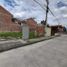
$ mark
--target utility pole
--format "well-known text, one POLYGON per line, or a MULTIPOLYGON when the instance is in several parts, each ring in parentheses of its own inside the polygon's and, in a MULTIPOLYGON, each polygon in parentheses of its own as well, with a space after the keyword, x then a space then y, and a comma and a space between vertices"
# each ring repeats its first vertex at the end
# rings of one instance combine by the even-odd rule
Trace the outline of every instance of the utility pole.
POLYGON ((46 25, 45 25, 47 28, 47 21, 49 9, 48 4, 49 6, 49 2, 50 1, 46 0, 46 5, 47 3, 46 8, 46 16, 45 21, 46 25))
POLYGON ((39 6, 45 10, 43 11, 46 11, 46 14, 45 21, 42 22, 43 26, 44 24, 45 32, 45 36, 49 35, 48 34, 48 29, 47 25, 48 15, 49 10, 50 11, 52 15, 53 15, 53 14, 49 8, 48 4, 49 6, 49 0, 44 0, 46 1, 46 5, 45 6, 45 3, 43 7, 37 0, 32 0, 34 1, 39 5, 41 5, 39 6), (45 8, 46 6, 46 9, 45 8))
POLYGON ((49 5, 48 7, 49 3, 49 0, 46 0, 46 12, 45 23, 44 21, 45 25, 45 36, 50 36, 51 34, 51 29, 47 27, 48 15, 49 9, 49 5))
POLYGON ((50 11, 52 15, 53 15, 53 14, 49 8, 48 6, 49 4, 49 0, 46 0, 46 5, 44 4, 45 7, 44 7, 36 0, 32 0, 34 1, 45 11, 46 11, 46 15, 45 22, 41 23, 46 26, 47 26, 47 24, 48 12, 50 11), (46 9, 45 8, 46 6, 46 9))

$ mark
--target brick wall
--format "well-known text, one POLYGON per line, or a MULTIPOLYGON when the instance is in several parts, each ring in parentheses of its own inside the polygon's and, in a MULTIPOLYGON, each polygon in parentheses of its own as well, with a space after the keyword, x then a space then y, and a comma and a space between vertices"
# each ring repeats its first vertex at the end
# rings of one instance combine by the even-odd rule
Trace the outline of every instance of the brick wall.
POLYGON ((37 22, 32 18, 30 18, 24 21, 21 22, 28 24, 27 25, 29 26, 30 31, 35 31, 37 27, 37 22))
POLYGON ((21 31, 20 25, 18 24, 13 23, 12 20, 12 14, 10 13, 5 9, 1 6, 0 7, 0 32, 17 32, 21 31))
POLYGON ((45 29, 43 25, 38 25, 36 30, 37 32, 37 36, 44 36, 45 29))

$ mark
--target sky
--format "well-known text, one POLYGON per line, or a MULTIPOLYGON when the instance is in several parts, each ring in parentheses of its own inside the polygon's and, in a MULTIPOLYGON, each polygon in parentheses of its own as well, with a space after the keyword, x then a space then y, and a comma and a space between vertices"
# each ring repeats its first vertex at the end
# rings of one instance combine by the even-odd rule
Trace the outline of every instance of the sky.
MULTIPOLYGON (((27 19, 32 17, 33 18, 39 23, 43 20, 45 20, 45 13, 46 15, 45 10, 42 9, 37 3, 32 0, 0 0, 0 5, 1 5, 6 9, 11 12, 14 16, 15 17, 21 19, 19 20, 27 19)), ((52 16, 52 15, 49 11, 48 18, 48 24, 52 25, 56 25, 61 24, 65 26, 67 26, 67 0, 49 0, 49 7, 54 14, 55 16, 56 17, 52 16)), ((44 0, 36 0, 45 8, 44 4, 46 4, 46 1, 44 0)))

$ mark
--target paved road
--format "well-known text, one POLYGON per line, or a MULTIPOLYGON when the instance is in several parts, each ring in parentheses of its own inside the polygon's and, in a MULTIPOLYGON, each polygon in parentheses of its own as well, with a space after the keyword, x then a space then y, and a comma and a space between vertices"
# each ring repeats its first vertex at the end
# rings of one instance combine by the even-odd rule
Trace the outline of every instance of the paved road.
POLYGON ((11 50, 6 52, 0 53, 0 67, 67 67, 67 35, 62 35, 64 36, 59 37, 46 41, 41 42, 27 46, 15 49, 11 50))

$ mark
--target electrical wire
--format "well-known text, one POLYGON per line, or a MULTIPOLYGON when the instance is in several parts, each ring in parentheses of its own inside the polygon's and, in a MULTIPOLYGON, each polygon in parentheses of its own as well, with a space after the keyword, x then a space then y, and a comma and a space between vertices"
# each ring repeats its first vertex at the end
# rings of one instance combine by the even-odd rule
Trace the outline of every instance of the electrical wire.
MULTIPOLYGON (((52 15, 52 16, 56 18, 55 20, 60 24, 60 23, 52 11, 48 6, 48 9, 52 15)), ((42 9, 46 10, 38 1, 34 0, 33 0, 34 1, 38 4, 39 4, 42 9)), ((44 4, 44 5, 47 9, 47 5, 44 4)))

